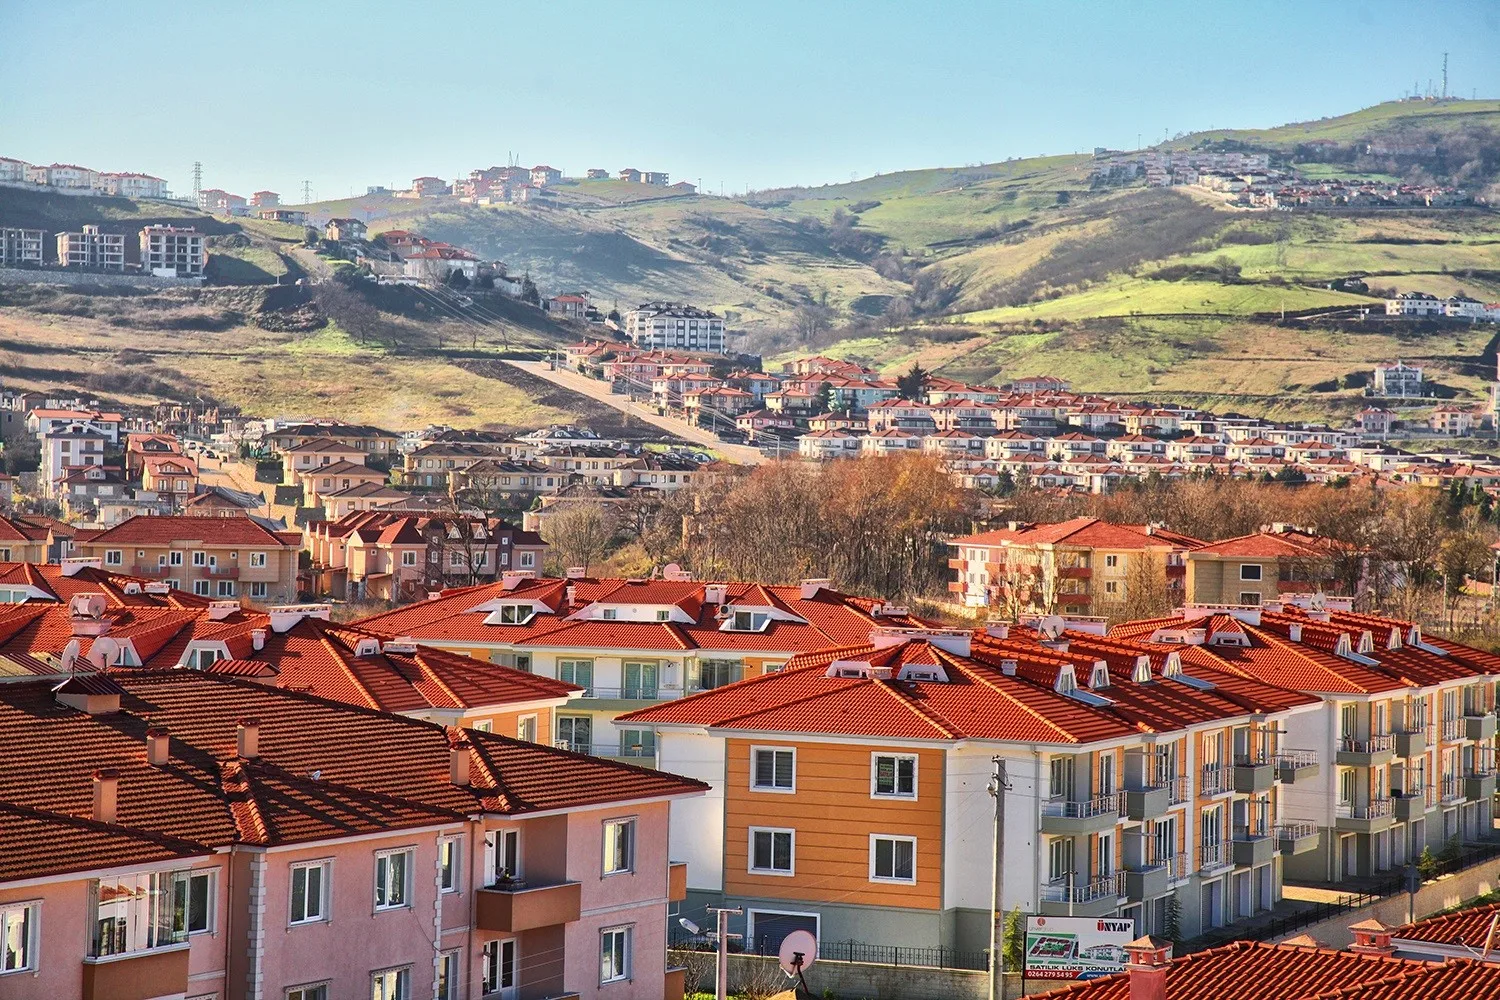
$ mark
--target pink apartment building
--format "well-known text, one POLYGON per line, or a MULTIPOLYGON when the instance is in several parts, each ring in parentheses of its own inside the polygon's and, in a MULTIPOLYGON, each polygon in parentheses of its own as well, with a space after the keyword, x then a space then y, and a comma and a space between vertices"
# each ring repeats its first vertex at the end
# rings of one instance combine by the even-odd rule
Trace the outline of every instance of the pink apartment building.
POLYGON ((70 997, 129 1000, 163 997, 298 1000, 448 998, 655 1000, 682 996, 682 974, 666 965, 666 906, 685 895, 685 866, 670 863, 666 847, 671 804, 707 789, 698 782, 485 732, 455 728, 346 705, 247 679, 195 670, 94 672, 80 659, 78 672, 0 685, 0 996, 22 1000, 70 997))

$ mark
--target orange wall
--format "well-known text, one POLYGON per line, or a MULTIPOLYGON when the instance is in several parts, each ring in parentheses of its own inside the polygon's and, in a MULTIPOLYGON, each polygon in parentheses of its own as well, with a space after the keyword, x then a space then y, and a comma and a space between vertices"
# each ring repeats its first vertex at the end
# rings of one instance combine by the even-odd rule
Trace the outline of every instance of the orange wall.
MULTIPOLYGON (((944 756, 941 750, 917 750, 917 800, 871 799, 871 745, 843 746, 782 741, 730 739, 726 741, 725 871, 724 884, 726 894, 888 906, 936 909, 942 906, 943 782, 944 756), (916 837, 916 885, 870 881, 870 835, 874 833, 916 837), (794 828, 795 878, 748 873, 749 827, 794 828), (796 748, 796 795, 750 791, 750 751, 752 746, 792 746, 796 748)), ((894 753, 914 752, 895 748, 894 753)))
POLYGON ((550 745, 552 738, 552 708, 539 708, 522 711, 472 712, 466 715, 462 721, 463 726, 472 728, 479 722, 487 720, 491 721, 491 732, 514 739, 518 733, 519 718, 526 715, 535 715, 537 719, 536 730, 538 743, 550 745))

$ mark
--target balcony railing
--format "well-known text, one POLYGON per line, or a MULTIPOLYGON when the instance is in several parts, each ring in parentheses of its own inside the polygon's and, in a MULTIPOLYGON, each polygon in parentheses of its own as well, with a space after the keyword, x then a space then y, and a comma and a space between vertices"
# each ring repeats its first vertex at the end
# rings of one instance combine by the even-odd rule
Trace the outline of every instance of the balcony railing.
POLYGON ((1186 852, 1181 852, 1167 856, 1166 863, 1169 879, 1174 881, 1188 878, 1192 873, 1190 854, 1186 852))
POLYGON ((1276 825, 1273 831, 1275 839, 1279 841, 1297 840, 1314 835, 1319 831, 1316 822, 1303 820, 1288 820, 1276 825))
POLYGON ((1462 738, 1463 722, 1461 718, 1443 719, 1438 727, 1441 740, 1445 742, 1454 742, 1462 738))
POLYGON ((1123 809, 1123 793, 1112 792, 1099 795, 1083 800, 1053 799, 1044 802, 1042 807, 1043 815, 1063 817, 1070 819, 1085 819, 1113 814, 1118 815, 1123 809))
POLYGON ((1228 776, 1224 768, 1218 764, 1203 767, 1200 774, 1199 791, 1200 795, 1211 796, 1225 792, 1229 790, 1228 776))
POLYGON ((1199 870, 1207 872, 1226 868, 1231 865, 1230 847, 1228 843, 1222 842, 1215 844, 1201 844, 1199 850, 1199 870))
POLYGON ((1364 739, 1346 737, 1341 742, 1340 747, 1342 751, 1351 753, 1372 754, 1393 750, 1395 738, 1393 734, 1377 734, 1364 739))
POLYGON ((657 749, 653 746, 584 743, 567 740, 556 740, 552 745, 556 748, 597 757, 627 759, 639 761, 654 761, 657 749))
POLYGON ((1171 804, 1180 804, 1187 801, 1190 793, 1189 781, 1186 776, 1177 776, 1163 779, 1168 789, 1171 804))
POLYGON ((1377 819, 1392 815, 1393 803, 1389 797, 1376 797, 1364 804, 1344 803, 1337 804, 1336 815, 1340 817, 1364 820, 1377 819))
POLYGON ((1283 749, 1271 755, 1270 760, 1273 766, 1278 770, 1291 770, 1315 766, 1319 763, 1316 751, 1305 749, 1283 749))
POLYGON ((1119 898, 1125 894, 1124 871, 1091 878, 1067 877, 1051 881, 1042 886, 1042 901, 1083 904, 1109 898, 1119 898))
POLYGON ((684 693, 680 686, 669 686, 657 684, 637 684, 618 687, 603 687, 596 685, 585 685, 584 697, 591 698, 629 700, 658 700, 680 698, 684 693))
POLYGON ((1456 775, 1443 776, 1438 783, 1440 799, 1444 804, 1460 800, 1464 797, 1464 790, 1462 782, 1456 775))

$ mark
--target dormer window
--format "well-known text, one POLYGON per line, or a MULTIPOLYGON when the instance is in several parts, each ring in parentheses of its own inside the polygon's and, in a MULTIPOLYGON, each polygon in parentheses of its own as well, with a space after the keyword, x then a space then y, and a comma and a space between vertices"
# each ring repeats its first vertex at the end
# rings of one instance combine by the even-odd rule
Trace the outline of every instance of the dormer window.
POLYGON ((499 623, 506 624, 525 625, 535 616, 535 609, 528 605, 504 605, 499 610, 499 623))
POLYGON ((770 621, 770 614, 746 610, 733 610, 722 629, 726 631, 755 632, 764 631, 770 621))
POLYGON ((1132 675, 1132 681, 1136 683, 1149 683, 1151 680, 1151 673, 1149 659, 1143 656, 1138 658, 1135 664, 1132 675))
POLYGON ((1058 672, 1054 687, 1059 694, 1069 695, 1075 693, 1077 688, 1075 676, 1072 667, 1064 667, 1058 672))
POLYGON ((617 609, 609 608, 602 610, 602 619, 610 621, 617 620, 618 618, 618 613, 617 609))
POLYGON ((667 622, 670 618, 670 611, 663 609, 658 609, 655 613, 655 620, 658 622, 667 622))
POLYGON ((1092 669, 1089 683, 1089 687, 1095 690, 1106 688, 1110 686, 1110 680, 1107 667, 1103 662, 1094 664, 1092 669))

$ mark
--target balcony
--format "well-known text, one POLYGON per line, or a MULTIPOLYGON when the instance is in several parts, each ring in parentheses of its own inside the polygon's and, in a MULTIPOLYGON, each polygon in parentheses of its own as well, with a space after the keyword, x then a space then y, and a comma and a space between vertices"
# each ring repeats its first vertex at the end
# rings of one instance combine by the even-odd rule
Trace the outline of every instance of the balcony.
POLYGON ((1124 793, 1125 801, 1125 814, 1128 819, 1135 821, 1149 820, 1165 815, 1171 804, 1171 793, 1168 783, 1159 785, 1134 789, 1127 788, 1124 793))
POLYGON ((1205 876, 1210 876, 1221 872, 1232 866, 1232 860, 1228 845, 1224 843, 1202 844, 1199 848, 1199 863, 1198 874, 1205 876))
POLYGON ((1298 782, 1306 782, 1318 775, 1319 767, 1316 753, 1312 750, 1300 749, 1288 749, 1272 755, 1271 762, 1276 772, 1276 780, 1288 784, 1294 784, 1298 782))
POLYGON ((1052 799, 1042 804, 1042 833, 1060 835, 1075 835, 1100 832, 1113 828, 1119 822, 1122 795, 1118 793, 1106 793, 1086 800, 1078 801, 1063 799, 1052 799))
POLYGON ((180 994, 189 989, 189 950, 187 941, 178 944, 148 949, 105 958, 85 958, 83 962, 82 993, 83 1000, 141 1000, 175 992, 180 994))
POLYGON ((1233 863, 1238 867, 1257 867, 1268 863, 1274 855, 1275 845, 1268 831, 1263 829, 1257 830, 1241 829, 1236 831, 1231 842, 1233 863))
POLYGON ((1464 796, 1469 802, 1490 802, 1494 797, 1496 790, 1496 775, 1494 771, 1472 771, 1464 776, 1463 780, 1464 796))
POLYGON ((1395 752, 1397 756, 1404 758, 1416 757, 1425 753, 1427 746, 1427 726, 1418 723, 1413 729, 1399 730, 1395 733, 1395 752))
POLYGON ((174 570, 180 570, 181 566, 175 567, 164 565, 136 563, 133 569, 133 574, 139 577, 154 578, 165 578, 174 570))
POLYGON ((1465 739, 1477 741, 1488 741, 1496 735, 1497 729, 1497 716, 1492 713, 1470 714, 1466 713, 1463 718, 1465 739))
POLYGON ((593 744, 567 740, 556 740, 553 744, 554 748, 601 758, 621 760, 643 767, 654 768, 656 764, 656 747, 648 745, 593 744))
POLYGON ((1167 784, 1169 792, 1169 800, 1172 805, 1182 804, 1188 801, 1191 792, 1186 775, 1168 779, 1167 784))
POLYGON ((1463 801, 1466 797, 1464 783, 1456 776, 1449 776, 1441 778, 1438 785, 1439 791, 1439 799, 1442 805, 1454 804, 1463 801))
POLYGON ((687 862, 669 862, 668 902, 680 902, 686 899, 687 893, 687 862))
POLYGON ((579 919, 581 906, 581 882, 568 882, 532 887, 523 882, 517 882, 507 887, 498 886, 481 889, 476 893, 475 914, 476 923, 480 930, 495 933, 517 933, 538 928, 566 924, 579 919))
POLYGON ((1185 851, 1169 856, 1166 860, 1166 864, 1169 882, 1174 884, 1188 879, 1193 873, 1191 855, 1185 851))
MULTIPOLYGON (((654 684, 637 684, 620 687, 603 687, 590 684, 585 686, 584 698, 592 701, 607 702, 626 702, 631 704, 621 707, 630 708, 644 707, 642 703, 683 698, 684 692, 680 686, 669 686, 654 684)), ((608 705, 590 705, 589 708, 608 708, 608 705)))
POLYGON ((1068 566, 1057 569, 1057 576, 1061 579, 1070 579, 1087 580, 1091 579, 1092 573, 1092 568, 1085 566, 1068 566))
POLYGON ((1277 826, 1274 831, 1277 848, 1283 855, 1299 855, 1313 850, 1318 846, 1320 835, 1317 825, 1310 821, 1289 821, 1277 826))
POLYGON ((1209 797, 1232 792, 1230 777, 1225 768, 1219 765, 1210 765, 1201 769, 1198 790, 1201 797, 1209 797))
POLYGON ((1346 738, 1340 741, 1336 755, 1336 763, 1349 766, 1370 767, 1390 763, 1394 758, 1395 737, 1390 734, 1377 734, 1366 739, 1346 738))
POLYGON ((1124 888, 1123 872, 1076 882, 1071 877, 1054 881, 1043 885, 1041 896, 1041 910, 1044 915, 1098 917, 1111 915, 1117 910, 1124 888))
POLYGON ((222 566, 210 565, 205 568, 206 574, 211 577, 218 578, 234 579, 239 577, 240 573, 239 567, 235 566, 222 566))
POLYGON ((1136 866, 1127 865, 1124 871, 1125 894, 1131 901, 1142 901, 1159 896, 1168 891, 1171 883, 1169 868, 1165 862, 1148 861, 1136 866))
POLYGON ((1269 756, 1261 754, 1236 755, 1233 770, 1233 790, 1240 794, 1257 794, 1269 791, 1275 780, 1275 772, 1269 756))
POLYGON ((1398 820, 1409 821, 1422 818, 1435 802, 1432 796, 1432 790, 1429 786, 1423 789, 1412 789, 1405 793, 1393 793, 1392 798, 1394 815, 1398 820))
POLYGON ((1464 720, 1460 718, 1443 719, 1439 724, 1439 730, 1440 738, 1443 743, 1453 743, 1465 738, 1464 733, 1464 720))
POLYGON ((1338 829, 1352 832, 1371 834, 1389 829, 1394 823, 1392 798, 1384 797, 1377 797, 1364 804, 1343 803, 1336 806, 1336 825, 1338 829))

